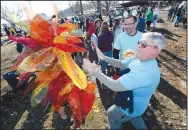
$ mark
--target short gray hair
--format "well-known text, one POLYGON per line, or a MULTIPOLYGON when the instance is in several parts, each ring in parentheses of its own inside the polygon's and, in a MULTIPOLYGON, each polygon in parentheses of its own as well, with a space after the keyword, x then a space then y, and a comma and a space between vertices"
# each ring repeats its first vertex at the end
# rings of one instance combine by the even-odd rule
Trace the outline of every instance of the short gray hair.
POLYGON ((143 37, 145 37, 153 41, 154 45, 159 49, 159 52, 163 49, 165 44, 165 40, 164 36, 160 33, 156 32, 146 32, 148 33, 143 33, 143 37))

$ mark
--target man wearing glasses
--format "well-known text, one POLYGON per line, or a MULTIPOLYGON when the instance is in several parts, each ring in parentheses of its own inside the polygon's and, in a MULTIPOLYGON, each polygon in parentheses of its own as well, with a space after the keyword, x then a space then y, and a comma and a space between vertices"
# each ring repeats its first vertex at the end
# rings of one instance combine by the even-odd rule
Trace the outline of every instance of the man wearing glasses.
POLYGON ((142 33, 142 32, 136 30, 137 22, 137 18, 135 16, 129 15, 124 19, 124 30, 126 31, 118 35, 114 44, 114 48, 113 53, 114 58, 117 59, 123 60, 126 58, 123 55, 124 51, 128 50, 129 49, 134 50, 132 51, 136 51, 137 44, 140 39, 141 39, 142 33), (119 56, 120 54, 120 58, 119 56))
POLYGON ((85 58, 83 66, 85 70, 92 74, 102 83, 113 91, 118 92, 128 91, 132 90, 134 95, 133 104, 134 109, 131 113, 128 108, 124 108, 120 106, 113 105, 108 109, 107 114, 111 129, 121 129, 123 123, 130 121, 136 129, 147 129, 147 128, 141 116, 147 108, 152 95, 153 95, 160 81, 160 70, 157 63, 156 58, 157 56, 164 47, 165 40, 163 35, 159 33, 155 32, 150 32, 148 33, 144 33, 136 48, 135 55, 125 58, 125 60, 119 60, 107 57, 96 47, 98 57, 102 60, 104 60, 114 66, 118 68, 130 68, 131 70, 129 73, 122 75, 119 79, 115 80, 107 76, 102 73, 100 67, 86 59, 85 58))

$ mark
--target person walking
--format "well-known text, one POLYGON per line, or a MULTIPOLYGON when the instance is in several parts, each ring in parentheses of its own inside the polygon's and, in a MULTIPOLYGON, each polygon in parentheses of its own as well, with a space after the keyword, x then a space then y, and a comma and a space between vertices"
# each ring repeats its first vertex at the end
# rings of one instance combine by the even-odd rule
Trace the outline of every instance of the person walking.
POLYGON ((149 8, 146 15, 146 19, 147 31, 150 31, 150 27, 153 20, 153 10, 150 6, 149 8))

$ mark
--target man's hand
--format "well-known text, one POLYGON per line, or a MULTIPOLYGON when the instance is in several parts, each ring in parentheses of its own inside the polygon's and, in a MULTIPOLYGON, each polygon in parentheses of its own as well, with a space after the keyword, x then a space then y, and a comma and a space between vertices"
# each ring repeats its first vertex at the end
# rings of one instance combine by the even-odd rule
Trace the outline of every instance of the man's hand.
POLYGON ((95 48, 99 59, 102 60, 106 59, 105 58, 105 56, 96 45, 94 42, 91 42, 93 47, 95 48))
POLYGON ((91 63, 88 59, 84 58, 83 61, 83 69, 87 71, 89 73, 94 73, 98 67, 96 63, 95 65, 95 62, 91 63))
POLYGON ((104 60, 105 59, 105 55, 102 53, 98 47, 96 47, 96 50, 98 57, 100 60, 104 60))

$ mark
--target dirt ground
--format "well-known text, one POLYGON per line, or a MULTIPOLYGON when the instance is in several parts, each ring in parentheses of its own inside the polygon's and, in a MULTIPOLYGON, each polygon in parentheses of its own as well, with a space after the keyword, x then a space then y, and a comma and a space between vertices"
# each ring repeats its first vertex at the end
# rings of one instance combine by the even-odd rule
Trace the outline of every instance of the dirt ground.
MULTIPOLYGON (((182 23, 180 23, 180 27, 173 27, 173 23, 166 20, 167 16, 167 11, 161 9, 161 17, 164 22, 158 23, 156 31, 164 34, 166 38, 166 44, 165 48, 157 58, 160 67, 161 73, 161 80, 159 85, 151 100, 148 108, 142 116, 149 130, 150 129, 186 129, 186 110, 187 106, 186 85, 187 62, 186 57, 186 31, 182 27, 182 23)), ((1 129, 51 129, 64 128, 60 118, 54 114, 49 112, 45 113, 43 112, 44 108, 31 108, 30 103, 28 97, 24 98, 17 93, 12 93, 9 89, 8 85, 2 76, 6 72, 8 72, 11 65, 16 59, 18 55, 15 48, 16 44, 8 40, 4 36, 5 44, 1 48, 1 106, 0 115, 1 129)), ((81 126, 81 129, 106 129, 108 121, 105 108, 97 90, 96 91, 96 101, 98 106, 93 109, 89 114, 86 119, 85 124, 81 126)), ((129 124, 123 127, 123 129, 127 129, 130 127, 129 124)))

